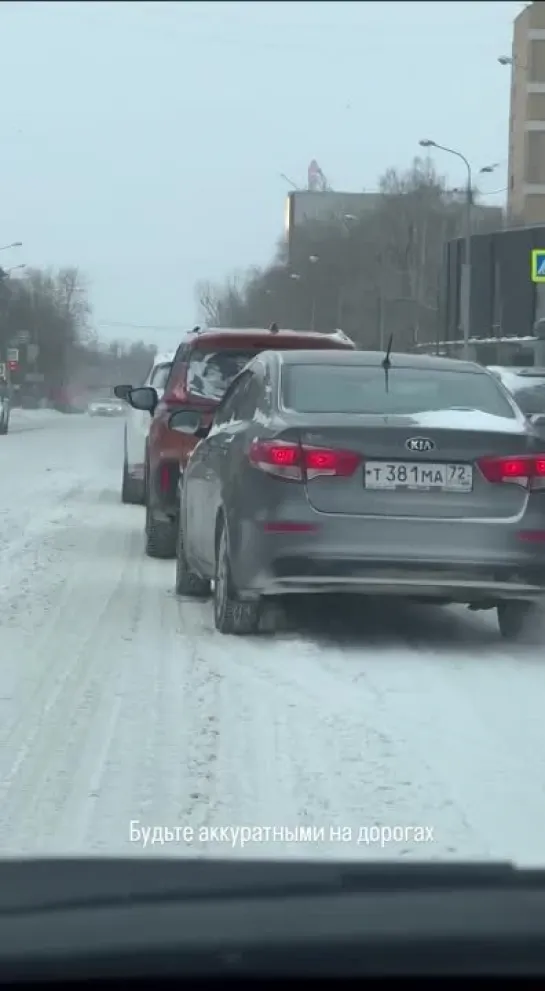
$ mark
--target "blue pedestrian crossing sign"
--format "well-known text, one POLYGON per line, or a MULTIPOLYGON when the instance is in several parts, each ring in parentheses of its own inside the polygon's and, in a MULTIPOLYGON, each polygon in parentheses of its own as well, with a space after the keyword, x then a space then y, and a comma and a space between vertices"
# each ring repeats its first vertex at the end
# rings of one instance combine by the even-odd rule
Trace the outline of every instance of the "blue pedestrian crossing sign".
POLYGON ((531 253, 531 278, 534 283, 545 283, 545 249, 534 249, 531 253))

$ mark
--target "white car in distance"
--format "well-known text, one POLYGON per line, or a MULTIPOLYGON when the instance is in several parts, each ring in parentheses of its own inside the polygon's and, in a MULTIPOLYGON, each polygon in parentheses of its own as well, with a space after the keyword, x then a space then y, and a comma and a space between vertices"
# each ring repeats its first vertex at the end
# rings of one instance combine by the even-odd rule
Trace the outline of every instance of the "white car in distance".
POLYGON ((89 416, 118 417, 126 414, 126 406, 117 398, 103 397, 98 397, 90 402, 87 409, 89 416))
MULTIPOLYGON (((124 454, 121 498, 123 503, 141 505, 145 504, 145 480, 144 475, 146 443, 151 420, 149 412, 137 410, 129 406, 124 429, 124 454)), ((163 393, 175 352, 156 355, 153 365, 142 385, 155 387, 160 399, 163 393)))

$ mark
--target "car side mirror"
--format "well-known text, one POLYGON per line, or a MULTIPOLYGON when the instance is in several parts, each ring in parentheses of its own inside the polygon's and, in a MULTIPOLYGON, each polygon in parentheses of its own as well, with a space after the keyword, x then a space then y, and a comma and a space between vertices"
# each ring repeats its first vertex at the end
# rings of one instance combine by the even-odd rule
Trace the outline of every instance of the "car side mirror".
POLYGON ((528 417, 528 419, 532 426, 540 428, 545 428, 545 414, 534 414, 528 417))
POLYGON ((125 384, 114 386, 113 392, 115 396, 119 399, 125 402, 129 402, 129 394, 132 390, 132 386, 125 384))
POLYGON ((149 412, 152 416, 158 404, 158 396, 156 390, 152 387, 149 386, 130 389, 128 395, 128 403, 135 409, 140 411, 149 412))
POLYGON ((205 438, 208 435, 210 427, 204 426, 200 415, 194 411, 186 410, 180 410, 171 414, 168 423, 169 428, 175 431, 193 436, 199 439, 205 438))

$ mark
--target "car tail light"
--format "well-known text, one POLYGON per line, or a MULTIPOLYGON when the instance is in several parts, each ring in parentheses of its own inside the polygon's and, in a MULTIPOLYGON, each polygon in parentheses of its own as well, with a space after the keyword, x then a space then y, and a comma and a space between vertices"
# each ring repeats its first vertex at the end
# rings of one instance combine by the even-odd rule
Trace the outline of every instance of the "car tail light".
POLYGON ((523 541, 531 543, 545 543, 545 531, 529 531, 525 530, 518 533, 518 538, 523 541))
POLYGON ((533 489, 545 487, 545 454, 537 455, 524 455, 508 457, 486 457, 479 459, 477 463, 486 480, 492 483, 510 483, 533 489))
POLYGON ((250 447, 249 458, 253 465, 263 471, 288 480, 301 481, 322 476, 337 477, 351 477, 363 460, 361 455, 355 452, 325 448, 310 447, 296 443, 273 441, 254 441, 250 447))
POLYGON ((167 464, 162 464, 160 471, 160 488, 163 493, 169 493, 171 486, 171 480, 172 478, 170 466, 167 464))

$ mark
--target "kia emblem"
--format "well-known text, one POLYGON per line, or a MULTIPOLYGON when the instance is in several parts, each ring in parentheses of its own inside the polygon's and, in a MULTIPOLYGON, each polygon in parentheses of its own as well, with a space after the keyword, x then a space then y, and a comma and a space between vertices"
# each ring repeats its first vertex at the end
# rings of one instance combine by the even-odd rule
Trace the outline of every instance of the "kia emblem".
POLYGON ((412 452, 423 453, 431 451, 435 449, 435 444, 431 439, 423 437, 414 437, 407 440, 405 444, 406 449, 412 452))

